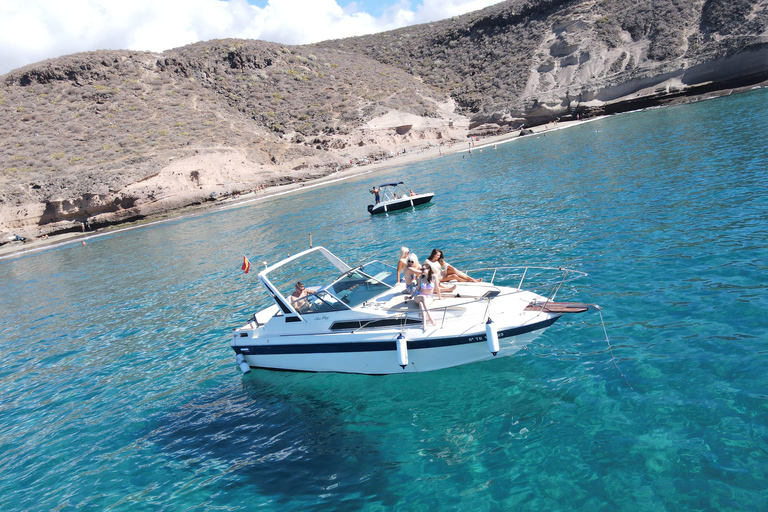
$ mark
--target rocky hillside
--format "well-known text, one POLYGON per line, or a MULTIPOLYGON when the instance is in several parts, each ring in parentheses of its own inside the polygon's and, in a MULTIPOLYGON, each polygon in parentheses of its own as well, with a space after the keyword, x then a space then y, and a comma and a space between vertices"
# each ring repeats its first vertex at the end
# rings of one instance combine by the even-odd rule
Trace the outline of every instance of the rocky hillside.
POLYGON ((541 124, 555 119, 618 112, 760 83, 768 79, 768 0, 510 0, 475 13, 385 33, 298 47, 248 40, 209 41, 157 53, 102 51, 71 55, 20 68, 0 78, 0 231, 32 235, 77 229, 86 218, 95 226, 124 221, 205 201, 220 194, 330 173, 359 159, 384 157, 393 149, 466 136, 469 125, 492 131, 503 125, 541 124))
POLYGON ((383 144, 397 140, 407 144, 415 135, 397 136, 392 125, 380 130, 364 130, 365 123, 396 110, 404 118, 442 121, 427 131, 430 137, 447 137, 447 126, 456 118, 452 100, 402 70, 373 61, 367 57, 331 49, 291 47, 258 41, 225 40, 200 43, 158 54, 121 51, 104 51, 72 55, 21 68, 5 75, 0 95, 0 231, 24 232, 27 236, 78 228, 86 218, 95 226, 132 219, 201 202, 221 194, 325 174, 363 158, 385 156, 388 152, 383 144), (182 171, 184 161, 193 167, 182 171))
POLYGON ((413 26, 385 33, 322 43, 318 47, 343 49, 367 55, 383 63, 404 69, 456 100, 461 112, 471 116, 473 125, 492 122, 542 124, 557 116, 612 113, 658 104, 677 98, 757 83, 768 79, 768 1, 759 0, 511 0, 471 14, 426 25, 413 26))

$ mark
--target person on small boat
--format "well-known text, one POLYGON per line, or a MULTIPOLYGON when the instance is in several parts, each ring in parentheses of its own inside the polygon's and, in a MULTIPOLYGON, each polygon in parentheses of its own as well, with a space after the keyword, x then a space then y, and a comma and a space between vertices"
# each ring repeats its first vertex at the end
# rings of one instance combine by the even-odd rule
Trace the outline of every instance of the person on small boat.
POLYGON ((429 311, 429 304, 433 301, 433 296, 436 290, 439 299, 441 299, 440 289, 437 277, 433 272, 432 266, 425 262, 421 269, 421 275, 417 281, 417 289, 414 294, 413 299, 420 307, 423 325, 423 330, 427 331, 427 320, 432 326, 436 325, 429 311))
POLYGON ((462 282, 481 282, 483 279, 476 279, 472 278, 465 273, 458 270, 446 262, 445 263, 443 252, 438 249, 433 249, 433 250, 428 259, 431 263, 439 268, 440 275, 439 282, 446 282, 455 280, 462 282))
POLYGON ((299 311, 303 310, 309 307, 309 303, 306 298, 308 293, 301 281, 296 283, 295 288, 293 292, 289 297, 289 299, 296 310, 299 311))
POLYGON ((412 197, 418 195, 411 189, 409 189, 409 196, 411 196, 412 197))
POLYGON ((375 204, 378 204, 380 201, 380 189, 375 186, 374 186, 368 191, 373 194, 374 194, 375 198, 375 204))

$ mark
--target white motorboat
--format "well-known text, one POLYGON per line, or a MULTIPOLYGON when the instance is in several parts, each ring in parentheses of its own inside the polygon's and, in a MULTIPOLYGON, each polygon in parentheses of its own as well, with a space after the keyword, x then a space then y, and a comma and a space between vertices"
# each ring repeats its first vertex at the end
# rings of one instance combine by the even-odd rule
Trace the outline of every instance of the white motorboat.
POLYGON ((251 321, 233 332, 230 342, 243 373, 256 368, 300 371, 384 374, 430 371, 512 355, 530 343, 563 314, 581 312, 589 308, 588 304, 553 302, 562 284, 587 274, 578 271, 538 267, 485 269, 473 270, 474 275, 487 275, 491 278, 479 283, 456 283, 455 291, 431 303, 430 311, 436 325, 423 330, 419 307, 405 294, 404 283, 396 284, 396 269, 377 260, 352 268, 323 247, 316 247, 292 256, 259 272, 258 277, 275 303, 254 315, 251 321), (293 302, 274 284, 292 288, 298 275, 306 282, 320 279, 317 263, 302 264, 300 273, 286 271, 291 265, 309 258, 321 261, 333 276, 299 301, 293 302), (546 284, 551 287, 548 297, 521 289, 523 282, 539 279, 549 274, 554 278, 546 284))
MULTIPOLYGON (((416 194, 409 189, 405 189, 403 182, 381 184, 378 188, 377 202, 373 205, 368 205, 368 210, 372 215, 396 211, 428 203, 432 200, 434 193, 416 194)), ((377 189, 369 189, 372 194, 377 189)))

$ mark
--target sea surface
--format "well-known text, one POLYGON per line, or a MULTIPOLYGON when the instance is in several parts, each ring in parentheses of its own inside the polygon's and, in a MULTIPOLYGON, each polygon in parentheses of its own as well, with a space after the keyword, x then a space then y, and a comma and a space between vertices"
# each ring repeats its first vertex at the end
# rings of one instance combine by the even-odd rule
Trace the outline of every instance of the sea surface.
POLYGON ((377 172, 231 208, 181 218, 0 260, 0 509, 4 511, 290 511, 768 511, 768 89, 690 104, 619 115, 498 145, 377 172), (564 266, 589 273, 563 289, 557 298, 600 304, 602 310, 562 318, 526 349, 511 357, 424 374, 376 376, 255 371, 242 376, 229 346, 229 334, 269 301, 255 274, 239 270, 245 254, 257 269, 310 246, 310 236, 351 264, 378 259, 395 263, 402 244, 423 258, 436 246, 456 268, 470 269, 502 264, 564 266), (369 186, 395 180, 436 195, 431 207, 371 218, 369 186))

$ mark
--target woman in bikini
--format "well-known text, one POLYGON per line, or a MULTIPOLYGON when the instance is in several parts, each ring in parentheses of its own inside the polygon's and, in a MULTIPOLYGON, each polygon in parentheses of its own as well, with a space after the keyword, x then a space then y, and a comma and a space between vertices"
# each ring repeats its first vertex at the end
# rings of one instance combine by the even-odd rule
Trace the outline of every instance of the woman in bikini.
POLYGON ((421 271, 417 256, 413 253, 409 253, 406 259, 406 266, 403 273, 403 277, 406 285, 406 289, 405 293, 412 295, 417 289, 417 279, 421 271))
POLYGON ((483 279, 475 279, 447 264, 444 259, 443 252, 438 249, 433 249, 433 250, 428 259, 434 266, 439 266, 440 272, 440 282, 445 282, 454 280, 464 282, 481 282, 483 279))
POLYGON ((439 299, 441 299, 440 290, 436 275, 432 272, 432 266, 425 262, 421 269, 421 277, 416 281, 418 288, 413 298, 421 310, 423 325, 423 330, 427 331, 427 319, 433 327, 436 325, 429 311, 429 305, 432 301, 435 290, 439 299))
POLYGON ((407 258, 410 253, 409 249, 403 246, 400 250, 399 257, 397 265, 396 278, 396 283, 399 284, 400 282, 400 277, 401 273, 404 273, 408 265, 407 258))

